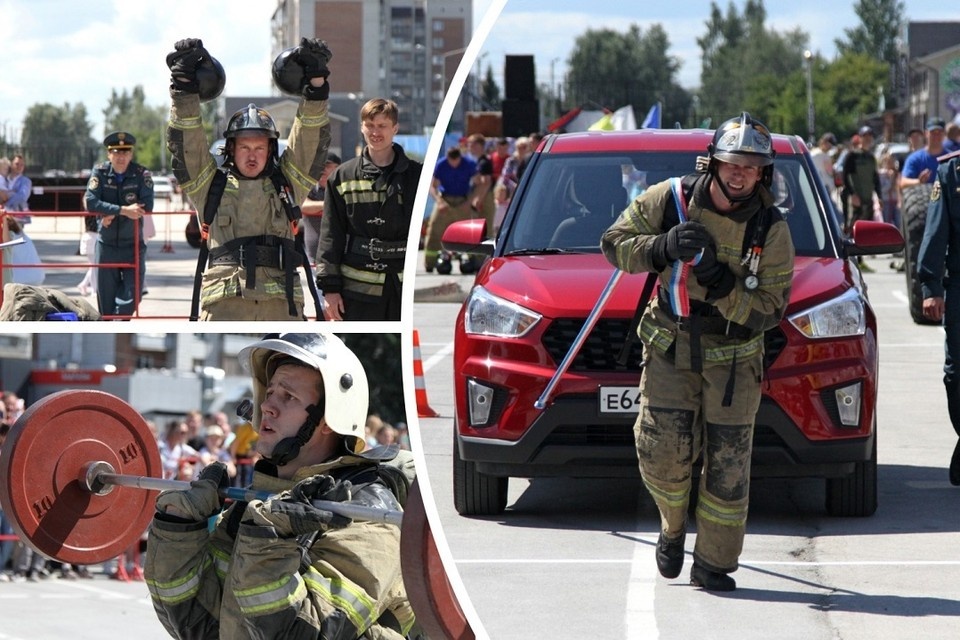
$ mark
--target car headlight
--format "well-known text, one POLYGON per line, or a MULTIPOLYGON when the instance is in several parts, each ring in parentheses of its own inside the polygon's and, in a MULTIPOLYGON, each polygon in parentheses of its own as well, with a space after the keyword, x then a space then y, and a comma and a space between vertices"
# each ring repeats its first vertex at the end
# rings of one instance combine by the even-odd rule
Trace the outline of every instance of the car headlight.
POLYGON ((850 289, 838 297, 796 314, 787 318, 801 333, 810 338, 831 338, 860 335, 865 334, 866 318, 864 302, 859 292, 854 289, 850 289))
POLYGON ((542 316, 521 306, 493 295, 481 286, 477 286, 472 291, 466 304, 465 327, 467 333, 499 337, 515 338, 523 336, 540 320, 542 316))

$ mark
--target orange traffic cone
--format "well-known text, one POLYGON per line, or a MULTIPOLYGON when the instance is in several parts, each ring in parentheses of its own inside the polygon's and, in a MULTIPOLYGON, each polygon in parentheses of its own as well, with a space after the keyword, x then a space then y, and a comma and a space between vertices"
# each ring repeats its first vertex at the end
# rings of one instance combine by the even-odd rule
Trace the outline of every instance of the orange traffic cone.
POLYGON ((422 359, 420 350, 419 335, 417 330, 413 330, 413 354, 414 358, 413 363, 414 368, 416 400, 418 413, 418 417, 439 417, 439 414, 429 406, 426 392, 422 359))

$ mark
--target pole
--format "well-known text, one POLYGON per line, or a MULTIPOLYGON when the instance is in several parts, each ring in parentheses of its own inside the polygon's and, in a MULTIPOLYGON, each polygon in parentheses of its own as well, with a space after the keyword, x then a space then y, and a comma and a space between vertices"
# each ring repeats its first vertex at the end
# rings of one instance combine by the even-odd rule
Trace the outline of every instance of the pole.
MULTIPOLYGON (((186 490, 191 488, 191 481, 178 480, 119 474, 113 473, 113 467, 108 463, 100 461, 89 463, 86 467, 83 483, 86 489, 98 495, 104 495, 117 486, 161 491, 170 490, 186 490)), ((403 512, 375 508, 357 504, 320 500, 312 501, 314 507, 356 520, 377 522, 401 526, 403 512)), ((222 496, 234 500, 266 500, 274 496, 270 492, 253 490, 236 487, 228 487, 219 491, 222 496)))
POLYGON ((571 345, 569 350, 539 398, 534 404, 535 409, 543 410, 563 374, 567 371, 594 326, 616 285, 623 274, 621 270, 615 269, 577 336, 571 345))

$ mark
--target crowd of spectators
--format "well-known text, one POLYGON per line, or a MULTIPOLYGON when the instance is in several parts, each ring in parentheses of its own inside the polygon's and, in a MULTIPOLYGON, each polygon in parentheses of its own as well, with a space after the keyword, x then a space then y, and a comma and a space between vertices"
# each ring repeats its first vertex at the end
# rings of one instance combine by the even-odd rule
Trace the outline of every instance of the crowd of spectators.
MULTIPOLYGON (((259 457, 254 448, 257 436, 256 430, 249 421, 239 419, 233 425, 225 412, 219 411, 204 415, 200 410, 193 410, 180 417, 169 420, 161 427, 154 421, 146 421, 157 439, 164 478, 193 481, 204 467, 214 461, 220 461, 227 465, 232 486, 247 487, 252 481, 253 467, 259 457)), ((32 582, 52 578, 73 580, 94 577, 90 567, 65 564, 45 557, 17 539, 11 523, 0 508, 0 582, 32 582)), ((393 444, 409 450, 410 444, 406 423, 391 424, 372 414, 366 422, 366 440, 368 448, 393 444)), ((139 542, 114 560, 103 564, 101 572, 113 579, 142 579, 141 571, 146 541, 146 531, 139 542)), ((24 400, 11 391, 4 391, 0 397, 0 451, 10 429, 26 408, 24 400)))

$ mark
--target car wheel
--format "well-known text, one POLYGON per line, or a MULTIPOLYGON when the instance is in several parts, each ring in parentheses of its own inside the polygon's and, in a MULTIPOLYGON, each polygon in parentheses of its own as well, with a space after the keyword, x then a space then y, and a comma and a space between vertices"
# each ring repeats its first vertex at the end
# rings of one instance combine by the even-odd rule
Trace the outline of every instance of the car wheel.
POLYGON ((454 471, 454 500, 456 511, 461 515, 499 515, 505 510, 507 500, 508 478, 490 476, 477 472, 474 463, 461 459, 455 436, 454 441, 453 463, 454 471))
POLYGON ((452 257, 448 252, 442 251, 438 257, 435 266, 437 273, 441 275, 448 275, 453 271, 452 257))
POLYGON ((902 232, 905 240, 904 249, 904 270, 906 278, 909 309, 912 318, 916 324, 935 324, 935 322, 927 319, 923 316, 922 307, 923 299, 921 286, 917 274, 917 260, 923 236, 927 209, 932 188, 931 184, 922 184, 904 189, 901 216, 902 232))
POLYGON ((876 425, 874 425, 874 437, 871 455, 867 461, 856 463, 854 472, 846 477, 838 478, 828 478, 826 482, 826 507, 829 515, 837 517, 865 517, 873 515, 877 508, 877 440, 876 425))

